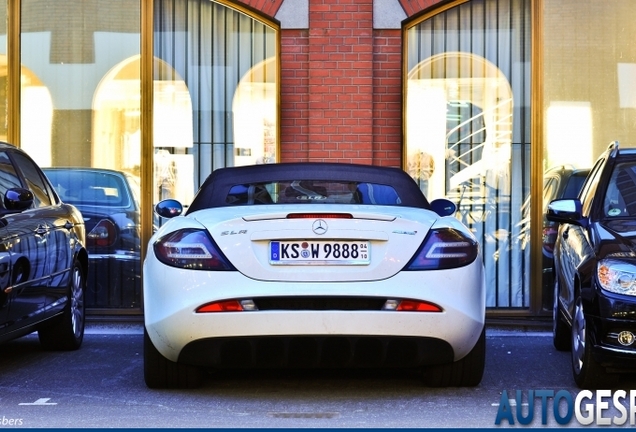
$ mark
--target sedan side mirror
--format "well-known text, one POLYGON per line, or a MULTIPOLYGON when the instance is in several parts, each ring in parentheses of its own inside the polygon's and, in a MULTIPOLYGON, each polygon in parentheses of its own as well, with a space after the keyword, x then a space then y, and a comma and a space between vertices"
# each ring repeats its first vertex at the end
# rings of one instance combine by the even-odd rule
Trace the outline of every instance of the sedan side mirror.
POLYGON ((155 213, 162 217, 167 218, 172 218, 181 215, 183 211, 183 206, 179 201, 172 199, 167 199, 159 202, 155 207, 155 213))
POLYGON ((546 218, 550 221, 560 223, 569 223, 584 226, 586 225, 586 221, 582 214, 582 205, 580 199, 559 199, 551 201, 548 207, 546 218))
POLYGON ((3 202, 6 209, 13 212, 19 212, 27 209, 31 207, 33 203, 34 199, 33 193, 30 190, 22 188, 12 188, 7 190, 3 202))

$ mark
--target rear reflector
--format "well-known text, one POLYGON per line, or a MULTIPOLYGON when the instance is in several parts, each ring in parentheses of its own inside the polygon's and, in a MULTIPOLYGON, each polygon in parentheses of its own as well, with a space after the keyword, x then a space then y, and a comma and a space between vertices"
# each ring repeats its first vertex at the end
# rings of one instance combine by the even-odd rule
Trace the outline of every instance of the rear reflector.
POLYGON ((244 299, 242 300, 227 300, 210 303, 200 307, 195 311, 198 313, 221 312, 253 311, 259 310, 253 300, 249 299, 244 299))
POLYGON ((236 300, 227 300, 225 301, 220 301, 207 304, 200 307, 195 311, 198 313, 221 312, 230 312, 243 311, 241 304, 236 300))
POLYGON ((354 217, 350 214, 344 213, 293 213, 287 215, 287 219, 312 219, 321 218, 326 219, 324 218, 335 219, 351 219, 354 217))
POLYGON ((405 311, 418 312, 442 312, 442 309, 438 306, 434 304, 428 302, 412 300, 404 300, 390 299, 386 301, 383 310, 405 311))

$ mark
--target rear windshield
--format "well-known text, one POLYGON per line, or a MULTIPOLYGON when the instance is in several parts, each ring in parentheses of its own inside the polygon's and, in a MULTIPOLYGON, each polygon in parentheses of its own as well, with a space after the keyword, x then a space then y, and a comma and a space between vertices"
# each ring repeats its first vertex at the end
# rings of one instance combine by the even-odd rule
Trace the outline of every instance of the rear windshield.
POLYGON ((401 200, 394 188, 390 186, 365 182, 321 181, 313 181, 297 180, 276 182, 243 184, 235 185, 231 187, 226 198, 226 205, 280 204, 301 204, 305 203, 318 204, 366 204, 389 205, 401 205, 401 200))
POLYGON ((108 206, 126 207, 130 205, 130 200, 122 178, 111 173, 96 171, 70 170, 44 170, 63 202, 75 205, 108 206))

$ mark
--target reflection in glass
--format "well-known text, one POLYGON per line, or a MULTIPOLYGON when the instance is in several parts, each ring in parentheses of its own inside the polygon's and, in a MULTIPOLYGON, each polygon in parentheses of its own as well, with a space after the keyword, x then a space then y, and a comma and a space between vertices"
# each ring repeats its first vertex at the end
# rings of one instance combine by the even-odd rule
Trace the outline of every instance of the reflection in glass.
POLYGON ((7 141, 8 133, 8 91, 7 86, 8 82, 7 77, 8 73, 7 56, 7 0, 0 1, 0 141, 7 141))
MULTIPOLYGON (((153 199, 155 203, 168 197, 181 196, 186 203, 192 199, 193 193, 192 173, 193 169, 193 155, 181 154, 193 145, 192 131, 193 125, 191 100, 186 84, 168 64, 156 58, 154 62, 153 133, 153 144, 155 148, 155 187, 153 191, 153 199)), ((92 165, 97 167, 122 170, 139 176, 141 163, 140 82, 140 56, 136 55, 121 62, 111 69, 102 80, 97 89, 93 104, 95 115, 93 133, 92 165), (113 130, 121 131, 119 135, 112 134, 113 130)))
POLYGON ((430 200, 445 197, 457 204, 457 217, 470 227, 480 241, 486 268, 487 307, 529 307, 529 250, 526 237, 529 233, 527 215, 522 214, 522 206, 529 193, 529 81, 530 1, 473 0, 429 18, 407 30, 406 138, 405 167, 430 200))
POLYGON ((99 309, 137 309, 141 308, 139 218, 138 193, 130 192, 120 196, 118 191, 136 183, 140 165, 139 122, 140 85, 139 78, 140 28, 140 5, 139 1, 107 2, 96 0, 82 0, 80 9, 78 2, 35 0, 21 0, 21 146, 41 166, 59 168, 54 185, 64 200, 75 202, 85 219, 89 260, 87 307, 99 309), (122 183, 103 183, 112 176, 119 178, 122 183))
MULTIPOLYGON (((276 31, 272 27, 226 5, 207 0, 155 0, 155 56, 171 67, 174 77, 182 77, 191 102, 192 132, 189 144, 165 143, 158 147, 155 156, 155 183, 159 192, 154 199, 175 198, 184 203, 190 202, 193 193, 214 169, 229 166, 276 162, 278 158, 277 115, 278 100, 276 50, 276 31), (170 183, 173 178, 178 182, 188 181, 182 187, 170 183)), ((173 118, 179 104, 178 100, 173 106, 168 101, 165 106, 168 117, 173 118)), ((172 78, 168 75, 160 79, 168 84, 172 78)), ((160 90, 155 86, 155 100, 160 90)))
MULTIPOLYGON (((563 167, 580 172, 589 172, 600 154, 606 150, 611 142, 618 141, 621 148, 635 147, 636 124, 634 117, 636 106, 636 60, 633 41, 636 36, 636 28, 632 25, 636 12, 636 2, 629 0, 591 0, 583 2, 572 0, 543 0, 541 10, 542 33, 544 42, 541 48, 542 75, 539 79, 542 85, 542 132, 543 154, 542 167, 547 172, 555 172, 563 167), (585 27, 584 38, 572 37, 581 26, 585 27)), ((619 219, 630 212, 624 204, 622 194, 610 187, 603 203, 606 216, 619 219)), ((545 292, 543 304, 552 308, 553 296, 551 290, 545 292)), ((544 287, 552 284, 551 272, 544 272, 544 287)), ((548 189, 544 194, 543 207, 547 207, 549 200, 553 196, 548 189)), ((587 213, 591 199, 583 204, 583 214, 587 213)), ((556 238, 556 228, 552 226, 550 239, 556 238)), ((622 172, 621 176, 627 180, 626 174, 622 172)))

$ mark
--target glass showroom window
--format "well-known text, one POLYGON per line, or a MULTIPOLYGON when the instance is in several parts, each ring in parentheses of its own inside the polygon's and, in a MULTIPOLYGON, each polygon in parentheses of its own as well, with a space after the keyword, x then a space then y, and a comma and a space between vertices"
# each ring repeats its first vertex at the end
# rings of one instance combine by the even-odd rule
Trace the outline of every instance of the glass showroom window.
POLYGON ((457 216, 471 228, 481 243, 486 267, 487 305, 492 308, 526 308, 530 307, 529 284, 529 237, 530 125, 529 87, 530 83, 530 0, 473 0, 423 19, 406 30, 407 55, 405 168, 419 183, 425 194, 432 199, 445 196, 458 204, 457 216))
POLYGON ((83 215, 86 224, 87 246, 90 256, 86 306, 95 309, 139 310, 141 304, 138 181, 140 166, 139 120, 140 110, 140 3, 136 1, 105 2, 100 0, 83 0, 78 8, 79 2, 38 0, 21 0, 21 122, 20 145, 47 173, 63 201, 76 205, 83 215))
POLYGON ((636 28, 631 24, 636 16, 636 2, 629 0, 615 0, 611 2, 596 0, 581 2, 573 0, 543 0, 543 75, 543 87, 544 155, 543 166, 544 170, 565 165, 572 165, 577 168, 590 168, 598 157, 612 141, 619 141, 621 147, 636 147, 636 124, 636 52, 633 41, 636 36, 636 28), (584 33, 577 32, 582 26, 586 27, 584 33))
POLYGON ((155 121, 155 199, 174 197, 188 203, 200 185, 214 169, 227 166, 277 162, 278 156, 277 121, 278 99, 276 65, 277 35, 275 29, 224 3, 207 0, 155 0, 154 37, 155 56, 171 67, 173 74, 155 77, 155 116, 164 116, 168 121, 155 121), (164 139, 170 135, 175 123, 182 132, 177 139, 164 139), (187 104, 189 112, 181 111, 187 104), (179 113, 175 122, 175 112, 179 113))
POLYGON ((8 137, 8 109, 8 90, 7 86, 8 82, 7 77, 8 66, 7 59, 7 2, 6 1, 0 1, 0 141, 7 141, 8 137))
MULTIPOLYGON (((636 36, 636 29, 630 24, 636 16, 636 2, 629 0, 617 0, 610 2, 599 0, 580 2, 573 0, 540 0, 535 6, 542 14, 541 20, 542 26, 538 33, 542 35, 539 54, 542 71, 538 75, 542 89, 542 105, 539 128, 542 150, 541 166, 544 171, 544 181, 551 180, 543 195, 543 209, 547 207, 549 200, 564 196, 565 192, 558 195, 547 189, 553 184, 556 191, 566 191, 561 185, 578 186, 568 197, 574 197, 580 188, 581 178, 577 176, 587 173, 602 152, 606 150, 610 142, 618 141, 621 148, 635 147, 636 121, 636 52, 632 42, 636 36), (576 31, 585 27, 585 32, 576 31)), ((548 267, 552 262, 556 228, 544 219, 542 248, 543 254, 543 307, 553 304, 554 281, 548 267)))

